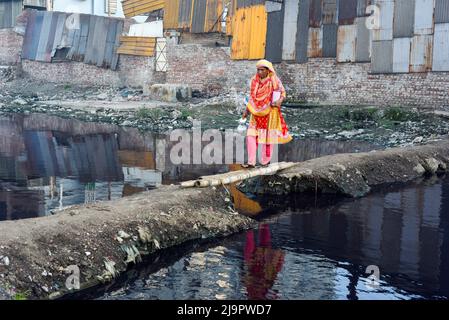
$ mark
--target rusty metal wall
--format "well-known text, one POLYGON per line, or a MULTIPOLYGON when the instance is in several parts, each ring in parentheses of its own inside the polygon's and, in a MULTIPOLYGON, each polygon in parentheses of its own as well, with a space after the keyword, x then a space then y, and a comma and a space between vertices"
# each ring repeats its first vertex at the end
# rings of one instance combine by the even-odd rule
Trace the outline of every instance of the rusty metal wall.
POLYGON ((165 0, 164 13, 164 29, 177 29, 178 27, 179 12, 180 6, 180 1, 178 0, 165 0))
POLYGON ((371 73, 392 73, 393 65, 393 41, 373 41, 372 44, 371 73))
POLYGON ((338 27, 337 57, 337 62, 355 62, 356 40, 356 35, 357 25, 342 25, 338 27))
POLYGON ((397 38, 393 40, 393 67, 392 71, 395 73, 409 73, 410 58, 411 38, 397 38))
POLYGON ((221 30, 221 18, 223 15, 223 0, 207 0, 207 6, 206 10, 205 23, 204 32, 208 33, 209 32, 220 32, 221 30))
POLYGON ((449 71, 449 54, 448 56, 449 49, 449 23, 442 24, 435 24, 434 45, 433 56, 433 60, 432 71, 449 71))
POLYGON ((193 8, 192 13, 192 18, 191 27, 190 31, 193 33, 203 33, 204 31, 205 25, 205 21, 207 4, 207 0, 194 0, 193 8))
POLYGON ((415 0, 415 17, 414 30, 414 34, 417 35, 433 34, 434 18, 434 0, 415 0))
POLYGON ((266 59, 274 63, 278 63, 282 61, 283 36, 284 28, 284 21, 285 3, 283 3, 280 11, 274 11, 268 13, 267 21, 267 25, 266 46, 265 55, 266 59))
POLYGON ((308 55, 308 51, 309 23, 310 0, 299 0, 299 6, 297 23, 296 46, 296 62, 303 63, 307 62, 308 55))
POLYGON ((362 17, 369 16, 366 12, 367 7, 373 4, 373 0, 358 0, 357 3, 357 15, 358 17, 362 17))
POLYGON ((322 1, 324 0, 310 0, 309 9, 309 27, 316 28, 320 27, 321 26, 322 14, 322 1))
POLYGON ((9 1, 0 1, 0 29, 5 28, 10 28, 14 27, 16 22, 16 18, 22 11, 22 4, 21 0, 11 0, 9 1))
POLYGON ((449 1, 445 0, 435 0, 435 23, 449 23, 449 1))
POLYGON ((122 32, 124 21, 119 19, 81 14, 79 21, 79 28, 68 28, 67 18, 68 20, 70 15, 60 12, 31 11, 27 25, 22 50, 22 58, 24 59, 48 62, 53 62, 63 60, 70 60, 82 62, 95 65, 99 67, 117 69, 118 57, 117 49, 120 43, 118 38, 122 32))
POLYGON ((284 0, 285 4, 285 12, 283 32, 283 41, 282 56, 282 60, 289 61, 295 60, 296 43, 297 31, 298 18, 299 8, 299 2, 296 0, 284 0))
POLYGON ((322 23, 325 24, 337 24, 338 22, 338 16, 337 11, 338 7, 337 0, 323 0, 322 19, 322 23))
POLYGON ((247 60, 261 59, 265 57, 265 43, 267 35, 267 14, 264 5, 259 5, 237 9, 233 17, 232 39, 231 50, 231 59, 238 60, 249 59, 247 60))
POLYGON ((393 30, 394 8, 394 0, 375 0, 374 4, 379 7, 380 23, 380 29, 373 29, 373 41, 384 41, 393 39, 393 30))
POLYGON ((354 19, 355 19, 357 15, 357 11, 358 1, 356 0, 344 0, 338 2, 338 15, 339 25, 350 25, 354 24, 354 19))
POLYGON ((394 16, 393 33, 393 38, 409 37, 413 36, 414 32, 414 27, 415 5, 415 0, 395 0, 394 16))
POLYGON ((323 48, 322 52, 322 56, 325 57, 329 57, 336 58, 337 56, 337 45, 338 29, 338 25, 336 24, 325 24, 323 25, 322 26, 323 41, 322 48, 323 48))
POLYGON ((358 17, 355 21, 357 28, 356 45, 355 62, 371 62, 371 35, 370 31, 366 26, 366 17, 358 17))
POLYGON ((189 29, 191 24, 191 17, 193 0, 179 0, 179 12, 178 23, 178 27, 182 29, 189 29))
POLYGON ((417 35, 412 38, 410 53, 410 72, 426 72, 432 70, 433 46, 433 35, 417 35))
POLYGON ((311 58, 322 57, 322 29, 320 28, 309 28, 308 45, 308 57, 311 58))

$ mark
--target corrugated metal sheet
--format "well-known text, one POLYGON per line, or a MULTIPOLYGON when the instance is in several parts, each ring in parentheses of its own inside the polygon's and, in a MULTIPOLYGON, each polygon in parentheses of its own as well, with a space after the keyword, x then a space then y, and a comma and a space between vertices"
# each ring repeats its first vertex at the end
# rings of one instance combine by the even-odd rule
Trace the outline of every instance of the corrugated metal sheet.
POLYGON ((0 1, 0 29, 3 28, 10 28, 14 27, 16 22, 16 18, 22 11, 22 4, 21 0, 10 0, 8 1, 0 1))
POLYGON ((208 33, 209 32, 221 32, 221 19, 223 15, 223 0, 207 0, 207 4, 205 21, 205 25, 204 32, 208 33))
POLYGON ((337 0, 323 0, 323 4, 322 19, 323 24, 338 24, 338 19, 337 8, 338 10, 337 0))
POLYGON ((31 11, 26 30, 22 51, 22 56, 24 59, 49 62, 64 60, 68 60, 81 61, 101 67, 116 69, 118 60, 117 48, 119 44, 119 36, 123 29, 123 20, 97 16, 93 16, 81 14, 79 17, 79 28, 69 28, 71 25, 68 19, 72 16, 59 12, 53 12, 31 11))
POLYGON ((285 6, 283 3, 281 11, 268 12, 267 29, 266 41, 265 58, 270 61, 274 63, 278 63, 282 61, 282 57, 284 22, 284 18, 285 6))
POLYGON ((23 4, 26 6, 30 6, 46 8, 46 0, 23 0, 23 4))
POLYGON ((393 54, 393 41, 373 41, 372 44, 371 73, 392 73, 392 69, 393 61, 392 62, 393 54))
POLYGON ((264 4, 255 6, 238 9, 233 17, 233 23, 231 53, 231 59, 235 60, 250 59, 260 59, 265 57, 265 48, 267 29, 267 15, 264 4))
POLYGON ((339 25, 350 25, 354 24, 354 19, 356 18, 357 14, 357 9, 358 1, 356 0, 346 0, 342 1, 339 1, 338 15, 339 25))
POLYGON ((445 0, 435 0, 435 23, 449 23, 449 1, 445 0))
POLYGON ((321 26, 322 12, 322 0, 310 0, 309 11, 309 25, 310 27, 317 28, 321 26))
POLYGON ((180 2, 179 6, 179 10, 178 27, 182 29, 186 29, 190 28, 191 22, 191 16, 192 10, 193 0, 179 0, 180 2))
POLYGON ((356 39, 356 35, 357 25, 343 25, 338 27, 337 55, 337 62, 351 62, 355 61, 356 39))
POLYGON ((359 17, 363 17, 368 16, 371 14, 367 14, 366 11, 367 7, 373 4, 373 0, 358 0, 357 5, 357 16, 359 17))
POLYGON ((393 73, 409 73, 410 57, 411 38, 398 38, 393 40, 393 73))
POLYGON ((191 29, 189 30, 193 33, 203 33, 204 31, 205 23, 205 19, 207 4, 207 0, 194 0, 192 15, 191 29))
POLYGON ((297 23, 296 46, 296 62, 301 63, 307 62, 308 52, 308 46, 309 26, 309 22, 310 0, 303 0, 299 2, 299 9, 297 23))
POLYGON ((284 23, 283 40, 282 59, 286 61, 295 60, 296 43, 297 31, 299 4, 297 0, 285 0, 285 12, 284 23))
POLYGON ((121 36, 120 38, 121 44, 118 50, 118 54, 134 55, 141 56, 154 56, 156 42, 156 38, 148 37, 137 37, 121 36))
POLYGON ((380 22, 380 28, 373 30, 373 41, 378 41, 393 40, 393 30, 394 8, 394 0, 375 0, 375 5, 379 6, 380 22))
POLYGON ((152 12, 158 10, 163 9, 165 4, 165 0, 123 0, 122 3, 123 10, 126 17, 132 17, 152 12))
POLYGON ((410 72, 426 72, 432 70, 433 45, 433 35, 419 35, 413 37, 412 40, 410 55, 410 72))
POLYGON ((308 45, 308 56, 309 58, 322 57, 322 29, 320 28, 309 28, 308 45))
POLYGON ((395 7, 394 15, 393 36, 395 38, 408 37, 412 37, 414 32, 414 26, 415 4, 415 0, 396 0, 395 7))
POLYGON ((322 55, 324 57, 333 57, 333 58, 337 57, 337 47, 338 29, 338 25, 336 24, 325 24, 322 26, 323 32, 323 41, 322 48, 323 46, 322 55))
POLYGON ((180 1, 178 0, 165 0, 164 9, 164 29, 177 29, 178 27, 178 22, 180 6, 180 1))
POLYGON ((444 24, 435 24, 434 45, 433 56, 433 60, 432 71, 449 71, 449 22, 444 24))
POLYGON ((434 0, 415 0, 415 17, 414 34, 417 35, 433 34, 434 18, 434 0))
POLYGON ((248 7, 258 5, 265 4, 265 0, 236 0, 236 9, 248 7))
POLYGON ((366 17, 359 17, 354 21, 357 27, 356 44, 356 53, 355 62, 371 62, 371 35, 370 31, 366 27, 366 17))

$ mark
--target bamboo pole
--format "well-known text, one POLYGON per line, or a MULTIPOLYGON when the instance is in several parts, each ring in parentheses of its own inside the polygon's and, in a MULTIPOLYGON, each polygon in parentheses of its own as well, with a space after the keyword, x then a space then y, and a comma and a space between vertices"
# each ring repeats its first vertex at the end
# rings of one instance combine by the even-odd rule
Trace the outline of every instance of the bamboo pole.
POLYGON ((234 183, 258 176, 272 174, 277 172, 294 166, 297 163, 288 162, 274 163, 267 167, 259 168, 248 170, 233 171, 228 173, 209 176, 204 176, 197 180, 187 181, 181 183, 181 187, 185 188, 194 187, 204 188, 205 187, 218 186, 224 184, 230 184, 234 183))

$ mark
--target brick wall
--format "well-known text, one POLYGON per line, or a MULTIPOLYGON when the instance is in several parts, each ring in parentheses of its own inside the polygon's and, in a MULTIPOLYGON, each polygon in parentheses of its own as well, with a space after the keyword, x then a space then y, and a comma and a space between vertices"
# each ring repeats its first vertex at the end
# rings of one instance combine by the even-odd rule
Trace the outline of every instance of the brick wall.
MULTIPOLYGON (((314 103, 357 105, 377 105, 381 106, 392 105, 429 107, 449 107, 449 72, 434 73, 392 74, 369 74, 370 63, 349 63, 337 64, 333 58, 315 58, 304 64, 293 64, 283 63, 275 66, 280 77, 286 87, 290 97, 314 103)), ((255 61, 231 61, 229 48, 223 47, 207 47, 193 44, 177 45, 170 44, 168 48, 168 57, 169 65, 166 82, 190 84, 194 89, 209 95, 231 91, 244 92, 249 90, 249 80, 255 72, 255 61)))
POLYGON ((23 41, 23 37, 15 33, 13 29, 0 29, 0 65, 15 65, 19 62, 20 58, 20 53, 23 41))

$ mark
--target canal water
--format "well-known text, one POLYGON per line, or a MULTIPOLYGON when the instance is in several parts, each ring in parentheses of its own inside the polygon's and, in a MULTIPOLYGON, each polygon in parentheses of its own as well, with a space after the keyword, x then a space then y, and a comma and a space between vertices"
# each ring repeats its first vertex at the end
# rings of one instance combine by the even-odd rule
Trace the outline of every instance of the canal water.
MULTIPOLYGON (((206 244, 189 243, 146 258, 145 263, 133 268, 109 285, 82 292, 71 297, 86 299, 448 299, 449 292, 449 178, 440 177, 400 188, 394 187, 376 192, 362 199, 346 199, 308 195, 289 197, 257 197, 242 193, 234 185, 229 188, 236 208, 242 213, 253 217, 259 221, 259 228, 206 244)), ((137 130, 37 115, 0 117, 0 220, 24 219, 54 214, 60 209, 72 205, 119 198, 164 184, 170 184, 204 175, 229 171, 238 168, 231 165, 173 165, 166 157, 173 145, 166 136, 147 133, 143 134, 137 130), (165 150, 161 153, 158 144, 165 140, 165 150)), ((378 147, 358 142, 340 142, 321 140, 296 140, 279 150, 279 161, 301 161, 333 153, 368 151, 378 147)))

